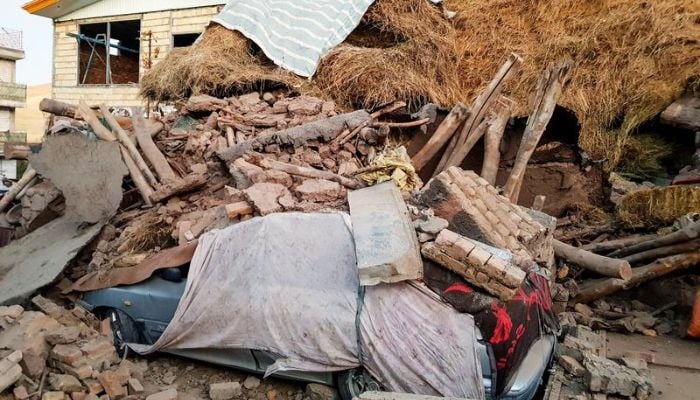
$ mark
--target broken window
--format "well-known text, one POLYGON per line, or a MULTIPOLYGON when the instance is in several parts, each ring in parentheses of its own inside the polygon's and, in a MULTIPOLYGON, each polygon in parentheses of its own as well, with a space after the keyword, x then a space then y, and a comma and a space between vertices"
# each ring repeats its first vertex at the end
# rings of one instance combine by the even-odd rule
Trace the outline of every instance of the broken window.
POLYGON ((102 23, 84 24, 80 25, 80 33, 76 38, 79 44, 79 83, 89 85, 130 84, 135 84, 139 82, 140 50, 140 20, 130 20, 102 23))
POLYGON ((175 48, 182 47, 186 47, 190 46, 195 43, 195 42, 200 35, 200 33, 189 33, 185 34, 173 34, 173 47, 175 48))

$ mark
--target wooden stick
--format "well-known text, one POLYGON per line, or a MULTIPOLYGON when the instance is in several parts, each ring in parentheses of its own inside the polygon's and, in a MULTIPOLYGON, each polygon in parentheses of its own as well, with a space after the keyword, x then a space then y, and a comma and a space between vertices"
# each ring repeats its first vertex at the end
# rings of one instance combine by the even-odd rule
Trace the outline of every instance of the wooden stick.
POLYGON ((156 173, 160 179, 161 183, 165 184, 174 182, 180 179, 171 167, 167 160, 155 144, 146 126, 143 116, 143 111, 139 106, 132 108, 132 120, 134 129, 134 133, 141 149, 145 156, 151 164, 156 173))
POLYGON ((226 133, 227 143, 230 148, 236 144, 235 136, 235 133, 232 127, 228 126, 226 128, 226 133))
POLYGON ((345 131, 331 142, 331 146, 341 146, 353 138, 364 128, 368 126, 377 118, 381 116, 395 111, 404 107, 406 107, 406 103, 402 101, 397 101, 370 114, 370 118, 366 121, 358 126, 354 129, 346 133, 345 131))
POLYGON ((414 167, 419 172, 447 143, 462 123, 466 120, 469 115, 469 111, 465 105, 458 103, 450 112, 436 130, 425 145, 421 149, 411 160, 414 167))
POLYGON ((384 126, 392 128, 405 128, 421 126, 430 123, 433 119, 428 117, 419 120, 406 122, 376 122, 369 125, 376 128, 384 126))
POLYGON ((517 203, 527 165, 541 138, 553 114, 558 99, 568 81, 568 77, 572 66, 572 61, 567 59, 555 67, 549 67, 539 82, 533 104, 533 110, 529 118, 513 168, 504 188, 504 196, 510 199, 512 203, 517 203))
POLYGON ((512 112, 512 101, 502 96, 501 99, 496 105, 496 110, 491 114, 493 115, 484 137, 484 158, 482 166, 481 177, 493 186, 495 186, 501 155, 500 148, 505 129, 512 112))
POLYGON ((146 128, 149 133, 150 136, 153 137, 157 136, 164 128, 164 124, 162 122, 158 121, 149 120, 150 124, 147 124, 147 128, 146 128))
POLYGON ((116 137, 109 129, 105 127, 102 123, 97 117, 95 113, 89 108, 85 102, 81 100, 79 104, 79 112, 92 129, 98 138, 107 141, 117 141, 116 137))
POLYGON ((677 271, 690 268, 700 264, 700 250, 695 252, 676 255, 656 260, 656 261, 645 266, 634 269, 631 279, 628 281, 612 278, 608 278, 592 281, 586 284, 581 287, 578 294, 572 301, 572 303, 588 303, 617 292, 621 290, 625 290, 667 274, 677 271))
POLYGON ((346 177, 327 171, 285 163, 267 158, 258 154, 248 153, 248 157, 250 162, 258 165, 264 168, 278 170, 293 175, 310 178, 330 180, 338 183, 350 189, 358 189, 362 187, 362 185, 358 180, 346 177))
POLYGON ((623 280, 629 280, 632 275, 632 270, 628 261, 601 256, 576 247, 571 246, 554 239, 553 244, 555 255, 564 259, 583 268, 605 276, 619 278, 623 280))
POLYGON ((502 90, 503 83, 517 72, 522 63, 522 59, 519 55, 512 53, 501 67, 487 87, 474 101, 470 108, 471 114, 465 123, 459 134, 453 137, 435 172, 434 176, 452 166, 458 166, 462 162, 473 146, 472 141, 467 142, 468 137, 473 134, 479 126, 486 115, 490 106, 497 100, 502 90))
POLYGON ((597 243, 591 243, 580 247, 583 249, 594 253, 601 254, 637 244, 647 241, 651 239, 658 238, 658 235, 649 235, 641 236, 637 235, 635 236, 628 237, 597 243))
POLYGON ((53 114, 53 115, 62 116, 75 119, 82 119, 78 111, 78 107, 72 104, 62 102, 48 98, 44 98, 40 103, 39 107, 41 111, 53 114))
POLYGON ((1 199, 0 197, 0 212, 3 212, 11 203, 16 197, 34 178, 37 174, 33 168, 29 167, 24 173, 22 177, 14 184, 10 188, 8 192, 7 191, 1 199))
POLYGON ((131 139, 128 134, 118 123, 105 104, 101 104, 99 107, 103 116, 111 128, 113 133, 116 133, 116 136, 120 143, 126 148, 137 167, 150 185, 155 186, 159 183, 138 151, 134 143, 131 139))
POLYGON ((132 179, 132 180, 139 191, 143 199, 146 206, 152 206, 151 197, 153 190, 148 183, 129 153, 124 147, 120 145, 120 149, 123 159, 132 179))
POLYGON ((624 257, 630 264, 638 264, 642 262, 656 259, 668 256, 689 252, 700 248, 700 238, 667 246, 660 247, 624 257))
POLYGON ((624 257, 633 254, 638 253, 660 247, 671 245, 700 237, 700 221, 697 221, 675 232, 659 237, 648 240, 644 242, 617 250, 609 255, 613 257, 624 257))
POLYGON ((149 198, 154 202, 159 202, 174 196, 177 195, 190 192, 202 187, 207 183, 207 178, 205 175, 191 174, 183 178, 171 181, 160 186, 149 198))

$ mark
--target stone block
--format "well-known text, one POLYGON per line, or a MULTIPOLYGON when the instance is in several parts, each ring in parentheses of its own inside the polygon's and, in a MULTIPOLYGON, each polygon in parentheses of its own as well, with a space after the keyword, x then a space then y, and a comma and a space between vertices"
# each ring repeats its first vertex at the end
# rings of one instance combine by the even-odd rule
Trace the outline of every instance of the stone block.
POLYGON ((393 182, 386 182, 372 187, 351 191, 348 196, 354 236, 361 285, 373 285, 420 278, 423 274, 423 267, 419 245, 408 210, 398 189, 393 182))
POLYGON ((238 382, 224 382, 218 383, 210 384, 209 391, 209 397, 213 400, 227 400, 235 398, 241 396, 242 392, 242 385, 238 382))

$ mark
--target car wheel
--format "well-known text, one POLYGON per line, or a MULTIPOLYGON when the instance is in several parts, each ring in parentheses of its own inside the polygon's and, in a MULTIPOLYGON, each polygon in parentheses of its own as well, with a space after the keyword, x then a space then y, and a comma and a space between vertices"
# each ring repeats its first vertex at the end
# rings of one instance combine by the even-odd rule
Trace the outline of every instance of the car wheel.
POLYGON ((115 347, 120 357, 123 357, 126 350, 126 343, 143 343, 141 333, 135 321, 126 313, 117 309, 111 309, 107 314, 109 318, 115 347))
POLYGON ((361 394, 368 391, 382 391, 381 385, 363 368, 356 369, 345 371, 339 374, 337 380, 337 385, 341 400, 351 400, 357 397, 361 394))

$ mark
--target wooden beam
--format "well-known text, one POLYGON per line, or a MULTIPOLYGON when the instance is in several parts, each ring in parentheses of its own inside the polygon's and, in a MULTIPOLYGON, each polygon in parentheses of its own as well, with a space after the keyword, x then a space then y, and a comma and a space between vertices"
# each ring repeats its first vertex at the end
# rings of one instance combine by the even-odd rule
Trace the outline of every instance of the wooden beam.
POLYGON ((484 136, 484 158, 482 166, 481 177, 494 187, 495 185, 501 157, 500 147, 504 133, 512 112, 513 102, 501 95, 501 98, 495 106, 495 109, 491 115, 489 125, 484 136))
POLYGON ((459 102, 449 113, 438 127, 425 145, 421 149, 411 160, 414 167, 417 171, 422 170, 425 166, 447 143, 459 127, 469 116, 469 111, 467 107, 459 102))
POLYGON ((625 280, 629 280, 632 275, 632 270, 629 262, 624 260, 616 259, 598 255, 579 248, 574 247, 557 240, 553 240, 553 246, 556 255, 572 263, 590 271, 606 276, 618 278, 625 280))
POLYGON ((143 117, 143 111, 139 106, 132 108, 132 118, 134 130, 134 134, 145 157, 150 163, 163 184, 172 183, 180 179, 168 162, 166 158, 158 148, 154 142, 143 117))
POLYGON ((533 110, 529 118, 513 168, 504 188, 504 195, 514 203, 518 202, 521 187, 527 165, 539 142, 553 114, 558 99, 568 81, 573 62, 568 59, 563 61, 556 67, 550 66, 538 83, 536 94, 533 98, 533 110))
POLYGON ((11 203, 15 198, 22 190, 26 186, 30 183, 37 174, 33 168, 29 167, 18 181, 10 187, 9 191, 5 193, 3 197, 0 200, 0 212, 4 211, 11 203))
POLYGON ((101 104, 100 107, 102 114, 121 144, 126 148, 137 167, 141 172, 149 184, 149 185, 156 186, 158 182, 126 131, 120 126, 105 104, 101 104))

